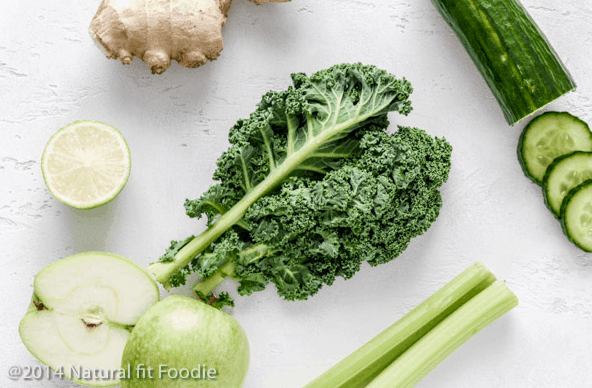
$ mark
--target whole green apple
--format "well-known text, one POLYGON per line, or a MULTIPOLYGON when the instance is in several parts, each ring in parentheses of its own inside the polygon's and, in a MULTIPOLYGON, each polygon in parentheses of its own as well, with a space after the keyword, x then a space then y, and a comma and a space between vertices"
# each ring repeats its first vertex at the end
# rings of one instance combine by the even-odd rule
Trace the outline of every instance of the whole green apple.
POLYGON ((171 388, 184 387, 199 388, 206 387, 229 388, 238 388, 242 386, 248 372, 250 357, 250 348, 246 334, 238 322, 227 314, 198 300, 178 295, 174 295, 163 299, 147 310, 135 326, 124 349, 121 368, 127 372, 121 381, 122 388, 171 388))

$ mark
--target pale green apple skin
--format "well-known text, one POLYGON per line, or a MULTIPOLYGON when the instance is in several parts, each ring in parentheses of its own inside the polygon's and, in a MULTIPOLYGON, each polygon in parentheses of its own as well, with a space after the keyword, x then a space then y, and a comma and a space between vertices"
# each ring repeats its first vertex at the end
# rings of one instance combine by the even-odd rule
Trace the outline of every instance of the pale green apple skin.
MULTIPOLYGON (((46 314, 53 310, 52 305, 55 301, 50 298, 46 300, 44 293, 39 293, 39 278, 54 273, 58 273, 65 268, 69 268, 72 263, 87 263, 94 260, 103 262, 107 269, 115 265, 113 271, 120 272, 124 270, 133 271, 144 280, 143 293, 152 295, 153 305, 161 298, 158 286, 152 277, 144 269, 128 258, 107 252, 90 251, 72 255, 54 262, 43 268, 35 277, 33 295, 27 311, 19 325, 19 334, 23 343, 30 353, 44 364, 59 372, 62 376, 84 386, 97 387, 108 387, 120 384, 119 378, 94 380, 78 379, 71 374, 68 366, 55 363, 49 355, 43 353, 39 353, 33 339, 29 338, 28 333, 36 327, 28 327, 30 319, 41 314, 46 314), (45 306, 43 310, 39 310, 38 304, 45 306), (117 268, 118 264, 123 267, 117 268)), ((134 324, 136 320, 132 322, 104 322, 105 325, 125 326, 134 324)), ((44 333, 46 341, 54 341, 58 339, 54 333, 44 333)), ((74 357, 72 364, 76 365, 78 357, 74 357)), ((65 286, 60 283, 56 288, 65 286)), ((72 273, 72 277, 76 278, 76 273, 72 273)), ((123 353, 123 345, 119 354, 123 353)), ((85 367, 92 368, 92 364, 85 367)), ((115 372, 111 376, 116 377, 115 372)))
POLYGON ((175 294, 162 300, 147 310, 134 327, 124 350, 121 368, 130 372, 121 382, 121 388, 200 388, 204 387, 237 388, 242 387, 248 371, 250 359, 250 349, 248 339, 240 324, 232 317, 221 311, 195 299, 175 294), (169 369, 172 377, 177 373, 185 375, 193 370, 193 377, 182 378, 169 378, 169 369), (208 379, 207 370, 215 370, 215 374, 211 373, 208 379))

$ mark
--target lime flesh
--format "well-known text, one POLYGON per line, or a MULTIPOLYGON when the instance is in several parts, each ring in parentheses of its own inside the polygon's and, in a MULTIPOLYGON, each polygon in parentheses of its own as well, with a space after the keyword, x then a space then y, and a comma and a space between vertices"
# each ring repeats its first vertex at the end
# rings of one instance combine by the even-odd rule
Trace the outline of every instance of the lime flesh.
POLYGON ((122 134, 115 128, 102 122, 86 120, 80 120, 72 123, 56 132, 48 142, 42 156, 41 167, 44 178, 49 191, 55 198, 67 205, 80 209, 88 209, 100 206, 107 203, 115 198, 127 183, 131 168, 131 158, 128 146, 122 134))

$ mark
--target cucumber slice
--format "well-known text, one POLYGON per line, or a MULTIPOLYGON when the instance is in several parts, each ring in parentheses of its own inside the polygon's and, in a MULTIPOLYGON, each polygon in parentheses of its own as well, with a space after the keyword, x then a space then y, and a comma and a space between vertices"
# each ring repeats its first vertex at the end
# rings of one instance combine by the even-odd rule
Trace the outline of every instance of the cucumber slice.
POLYGON ((567 112, 558 112, 548 111, 534 118, 525 127, 520 137, 518 147, 518 158, 525 175, 536 183, 541 185, 547 168, 555 158, 578 150, 585 151, 592 151, 592 133, 588 125, 583 121, 567 112))
POLYGON ((543 181, 543 191, 545 202, 548 208, 559 218, 561 214, 561 208, 563 200, 569 191, 588 179, 592 179, 592 152, 576 151, 566 155, 556 158, 549 166, 546 171, 543 181))
POLYGON ((576 187, 569 192, 565 198, 561 210, 563 231, 570 240, 583 250, 588 252, 592 252, 592 180, 587 180, 576 187))

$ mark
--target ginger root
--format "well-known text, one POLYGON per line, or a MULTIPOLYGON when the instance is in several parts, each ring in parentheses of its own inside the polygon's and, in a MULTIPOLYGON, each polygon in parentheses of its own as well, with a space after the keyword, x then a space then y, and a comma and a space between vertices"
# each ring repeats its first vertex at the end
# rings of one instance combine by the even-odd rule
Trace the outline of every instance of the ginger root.
MULTIPOLYGON (((123 64, 130 64, 134 56, 140 58, 148 64, 153 74, 163 72, 170 66, 171 60, 175 60, 183 67, 194 68, 202 65, 208 60, 216 60, 223 48, 221 29, 225 25, 228 11, 232 0, 103 0, 90 24, 89 31, 92 37, 108 58, 120 59, 123 64)), ((290 0, 250 0, 258 5, 267 2, 286 2, 290 0)))

